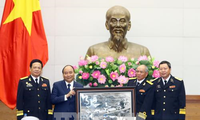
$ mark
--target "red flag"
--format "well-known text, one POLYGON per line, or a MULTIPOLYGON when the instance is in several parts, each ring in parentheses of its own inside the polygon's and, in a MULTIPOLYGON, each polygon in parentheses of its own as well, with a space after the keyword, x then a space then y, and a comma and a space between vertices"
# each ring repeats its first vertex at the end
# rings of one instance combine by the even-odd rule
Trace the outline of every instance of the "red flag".
POLYGON ((45 33, 42 20, 41 14, 41 10, 39 0, 6 0, 0 30, 0 98, 2 102, 12 109, 16 107, 16 101, 18 82, 20 78, 26 76, 30 74, 29 69, 29 64, 32 59, 40 59, 45 65, 48 60, 48 47, 45 33))

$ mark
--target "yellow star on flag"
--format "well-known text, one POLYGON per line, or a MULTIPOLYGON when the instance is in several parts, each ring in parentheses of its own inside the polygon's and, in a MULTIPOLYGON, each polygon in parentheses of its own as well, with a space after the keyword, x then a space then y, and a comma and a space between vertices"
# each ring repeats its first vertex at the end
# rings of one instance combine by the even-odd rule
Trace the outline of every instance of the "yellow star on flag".
POLYGON ((41 10, 40 4, 39 0, 13 0, 14 4, 14 8, 13 9, 3 24, 5 24, 11 22, 16 19, 19 18, 21 18, 30 36, 31 34, 32 18, 32 12, 36 11, 41 10))

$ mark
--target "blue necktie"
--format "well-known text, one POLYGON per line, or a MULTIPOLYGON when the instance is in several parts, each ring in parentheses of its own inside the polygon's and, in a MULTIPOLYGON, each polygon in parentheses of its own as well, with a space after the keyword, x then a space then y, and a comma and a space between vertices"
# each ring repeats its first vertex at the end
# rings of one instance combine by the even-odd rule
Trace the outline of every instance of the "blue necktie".
POLYGON ((168 81, 164 80, 166 86, 167 83, 167 82, 168 81))
POLYGON ((40 85, 38 83, 38 79, 36 77, 35 81, 37 86, 40 85))
POLYGON ((68 84, 68 88, 67 88, 70 92, 70 88, 71 84, 68 84))
POLYGON ((141 83, 137 82, 137 86, 141 85, 139 84, 141 83))

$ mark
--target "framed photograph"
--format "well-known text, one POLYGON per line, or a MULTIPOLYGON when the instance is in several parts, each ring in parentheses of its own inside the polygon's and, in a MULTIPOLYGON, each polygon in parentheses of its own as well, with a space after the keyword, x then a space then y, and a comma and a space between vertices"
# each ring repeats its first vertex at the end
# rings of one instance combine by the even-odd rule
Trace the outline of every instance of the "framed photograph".
POLYGON ((78 120, 117 120, 117 118, 130 118, 135 116, 135 91, 134 87, 115 87, 113 88, 81 88, 75 89, 76 91, 76 98, 77 114, 78 120))

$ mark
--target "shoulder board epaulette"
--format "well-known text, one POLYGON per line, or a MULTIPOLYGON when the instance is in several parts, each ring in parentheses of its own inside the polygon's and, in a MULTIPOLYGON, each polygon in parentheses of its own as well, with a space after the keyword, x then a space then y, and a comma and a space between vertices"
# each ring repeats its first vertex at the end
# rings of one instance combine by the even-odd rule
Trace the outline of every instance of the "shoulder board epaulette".
POLYGON ((183 79, 176 77, 175 77, 177 80, 182 81, 183 79))
POLYGON ((129 80, 133 80, 137 78, 135 77, 131 78, 129 78, 129 80))
POLYGON ((153 84, 152 82, 147 80, 146 82, 150 84, 150 85, 154 85, 153 84))
POLYGON ((150 80, 150 82, 153 82, 157 80, 159 78, 155 78, 155 79, 150 80))
POLYGON ((48 80, 48 78, 41 76, 43 78, 48 80))
POLYGON ((20 78, 20 80, 23 80, 29 77, 28 76, 20 78))

